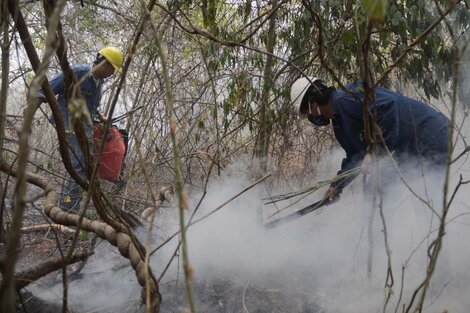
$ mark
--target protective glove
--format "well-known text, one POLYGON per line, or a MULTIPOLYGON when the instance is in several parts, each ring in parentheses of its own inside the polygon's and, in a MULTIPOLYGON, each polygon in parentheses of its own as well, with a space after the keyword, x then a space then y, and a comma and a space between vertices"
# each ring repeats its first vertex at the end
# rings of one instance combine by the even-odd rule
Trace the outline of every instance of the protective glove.
POLYGON ((340 195, 342 191, 340 188, 336 187, 330 186, 326 192, 324 194, 323 199, 326 199, 331 203, 338 201, 340 199, 340 195))

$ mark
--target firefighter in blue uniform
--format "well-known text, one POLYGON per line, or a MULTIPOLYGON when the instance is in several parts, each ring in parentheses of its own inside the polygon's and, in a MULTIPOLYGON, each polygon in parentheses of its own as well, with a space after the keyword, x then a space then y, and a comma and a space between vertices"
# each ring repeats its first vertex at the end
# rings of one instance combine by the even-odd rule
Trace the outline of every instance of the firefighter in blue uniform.
MULTIPOLYGON (((447 163, 448 147, 448 129, 451 123, 443 114, 427 104, 407 97, 382 87, 375 87, 372 99, 369 104, 369 111, 376 110, 376 124, 380 129, 383 139, 379 144, 388 148, 394 155, 399 164, 412 158, 426 161, 429 166, 443 169, 447 163)), ((347 90, 341 90, 330 87, 321 79, 312 77, 303 77, 294 82, 291 89, 291 99, 301 116, 306 118, 313 124, 317 126, 326 126, 332 122, 335 136, 337 140, 346 153, 346 157, 342 161, 341 168, 338 174, 358 166, 365 168, 371 160, 364 130, 364 117, 363 113, 364 89, 362 83, 352 83, 345 86, 347 90)), ((346 179, 334 182, 326 192, 324 197, 332 200, 340 195, 342 189, 355 178, 351 176, 346 179)))
MULTIPOLYGON (((81 94, 85 100, 88 111, 92 120, 99 118, 102 122, 107 119, 98 110, 100 103, 104 79, 109 77, 114 74, 115 70, 120 71, 123 59, 123 55, 121 51, 113 47, 103 47, 98 53, 93 65, 85 64, 74 65, 72 68, 76 81, 80 83, 80 88, 81 94)), ((81 177, 86 178, 85 169, 85 160, 80 148, 78 141, 73 131, 73 127, 69 122, 69 109, 68 104, 64 90, 64 76, 62 72, 54 76, 49 82, 54 93, 57 97, 58 102, 64 123, 71 161, 74 168, 81 177)), ((69 210, 79 211, 79 205, 82 198, 83 192, 80 186, 71 178, 65 185, 60 196, 60 207, 69 210)), ((92 127, 87 123, 82 123, 88 138, 92 137, 92 127)), ((40 92, 39 96, 40 102, 46 102, 44 95, 40 92)))

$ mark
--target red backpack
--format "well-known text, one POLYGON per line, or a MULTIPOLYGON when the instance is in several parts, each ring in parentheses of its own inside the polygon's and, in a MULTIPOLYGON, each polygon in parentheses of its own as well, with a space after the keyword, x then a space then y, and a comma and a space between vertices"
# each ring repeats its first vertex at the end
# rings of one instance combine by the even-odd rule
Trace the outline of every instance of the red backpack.
MULTIPOLYGON (((99 177, 112 182, 118 181, 127 148, 127 138, 124 138, 124 134, 114 126, 108 130, 98 170, 99 177)), ((93 138, 95 143, 95 154, 99 153, 100 146, 103 139, 104 131, 105 130, 103 125, 96 125, 94 128, 93 138)))

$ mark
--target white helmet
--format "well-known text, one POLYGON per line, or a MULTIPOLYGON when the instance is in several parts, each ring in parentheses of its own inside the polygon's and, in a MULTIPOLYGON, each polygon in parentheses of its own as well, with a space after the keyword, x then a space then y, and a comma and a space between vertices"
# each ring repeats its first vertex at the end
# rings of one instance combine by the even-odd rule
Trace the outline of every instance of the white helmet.
POLYGON ((299 112, 301 103, 304 96, 311 84, 320 79, 316 77, 301 77, 294 82, 291 88, 291 91, 290 95, 291 99, 291 103, 293 103, 297 111, 299 112))

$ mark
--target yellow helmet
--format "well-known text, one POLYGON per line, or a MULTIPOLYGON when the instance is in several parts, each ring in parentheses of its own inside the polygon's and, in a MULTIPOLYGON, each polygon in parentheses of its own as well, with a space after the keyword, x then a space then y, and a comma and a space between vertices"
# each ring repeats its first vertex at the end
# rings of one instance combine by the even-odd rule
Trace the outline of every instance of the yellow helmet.
POLYGON ((106 58, 107 62, 108 60, 118 72, 121 72, 121 68, 123 60, 123 54, 119 49, 112 47, 105 47, 97 52, 101 55, 106 58))

